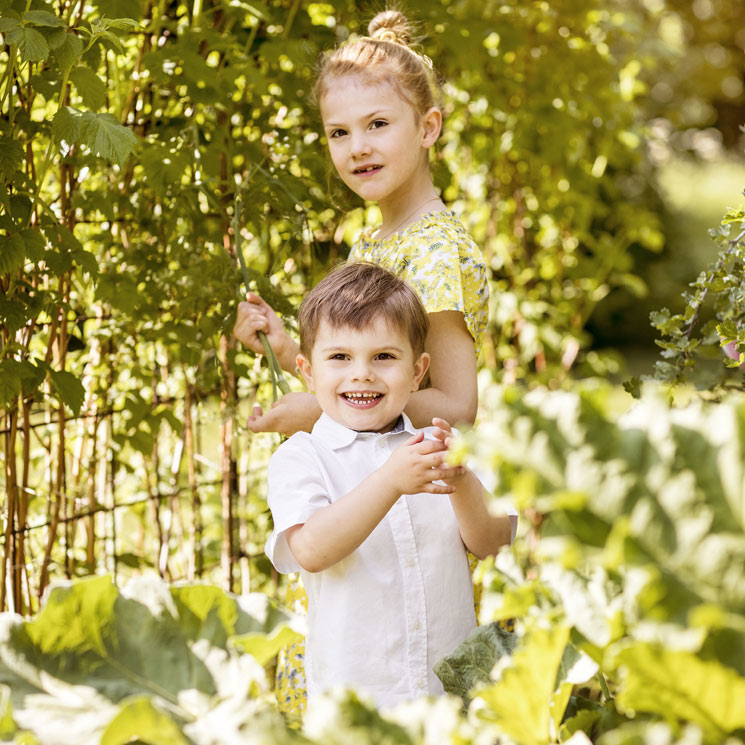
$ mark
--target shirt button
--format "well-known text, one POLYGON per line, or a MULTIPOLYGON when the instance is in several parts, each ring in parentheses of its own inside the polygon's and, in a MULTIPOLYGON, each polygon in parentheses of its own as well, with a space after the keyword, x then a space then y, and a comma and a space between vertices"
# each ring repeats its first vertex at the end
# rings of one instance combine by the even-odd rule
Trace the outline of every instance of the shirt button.
POLYGON ((407 566, 411 568, 412 567, 415 565, 415 562, 413 558, 411 558, 407 560, 407 566))
POLYGON ((421 625, 420 621, 416 620, 414 624, 414 629, 416 630, 420 630, 421 626, 421 625))

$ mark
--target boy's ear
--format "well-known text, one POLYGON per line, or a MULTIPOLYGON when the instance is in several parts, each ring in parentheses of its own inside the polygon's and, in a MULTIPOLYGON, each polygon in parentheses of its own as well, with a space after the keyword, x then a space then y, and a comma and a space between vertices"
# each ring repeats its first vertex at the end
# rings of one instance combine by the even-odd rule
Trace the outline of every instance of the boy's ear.
POLYGON ((417 390, 429 367, 430 363, 430 355, 424 351, 414 363, 414 375, 413 375, 411 391, 413 392, 417 390))
POLYGON ((432 147, 437 140, 441 132, 442 124, 442 113, 438 107, 432 107, 423 115, 422 122, 423 131, 422 146, 426 148, 432 147))
POLYGON ((314 391, 313 384, 312 369, 310 361, 302 354, 298 354, 296 358, 296 365, 306 382, 309 391, 314 391))

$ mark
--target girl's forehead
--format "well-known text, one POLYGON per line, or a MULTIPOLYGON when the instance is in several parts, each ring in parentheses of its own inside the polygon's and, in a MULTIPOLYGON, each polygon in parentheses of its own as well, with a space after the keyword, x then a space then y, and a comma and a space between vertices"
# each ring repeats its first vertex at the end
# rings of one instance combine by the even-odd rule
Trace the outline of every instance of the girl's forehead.
POLYGON ((329 81, 319 101, 322 117, 326 119, 326 111, 332 108, 344 110, 361 103, 367 104, 376 103, 397 106, 400 102, 409 105, 401 95, 397 87, 391 82, 385 78, 376 79, 364 77, 357 74, 351 74, 334 78, 329 81))

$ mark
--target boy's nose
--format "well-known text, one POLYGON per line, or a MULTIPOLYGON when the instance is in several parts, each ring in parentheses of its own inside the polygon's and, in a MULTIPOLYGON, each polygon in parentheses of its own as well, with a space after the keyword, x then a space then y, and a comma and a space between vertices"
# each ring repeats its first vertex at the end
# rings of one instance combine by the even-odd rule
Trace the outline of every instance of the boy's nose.
POLYGON ((365 361, 358 361, 352 368, 350 376, 352 380, 359 381, 369 381, 374 378, 374 374, 370 365, 365 361))

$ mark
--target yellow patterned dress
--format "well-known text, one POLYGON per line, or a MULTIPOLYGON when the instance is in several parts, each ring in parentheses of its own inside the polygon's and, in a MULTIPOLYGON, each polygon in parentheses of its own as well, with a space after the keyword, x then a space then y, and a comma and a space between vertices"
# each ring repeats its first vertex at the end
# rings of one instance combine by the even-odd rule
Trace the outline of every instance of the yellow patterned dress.
MULTIPOLYGON (((481 348, 488 320, 488 287, 485 263, 480 250, 454 212, 448 210, 428 213, 399 232, 379 241, 372 237, 374 230, 365 231, 354 245, 349 256, 349 261, 366 261, 379 264, 409 282, 418 293, 428 313, 452 310, 463 312, 466 325, 473 338, 477 355, 481 348)), ((299 717, 305 712, 307 695, 304 674, 304 645, 299 643, 282 650, 279 654, 275 684, 280 709, 291 717, 299 717)), ((289 577, 287 600, 288 607, 299 612, 307 611, 307 599, 298 575, 289 577)), ((474 587, 475 601, 478 610, 480 587, 474 587)), ((476 562, 475 557, 471 557, 472 570, 476 562)))

